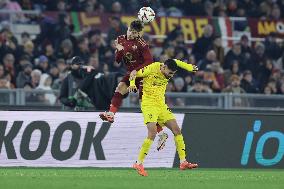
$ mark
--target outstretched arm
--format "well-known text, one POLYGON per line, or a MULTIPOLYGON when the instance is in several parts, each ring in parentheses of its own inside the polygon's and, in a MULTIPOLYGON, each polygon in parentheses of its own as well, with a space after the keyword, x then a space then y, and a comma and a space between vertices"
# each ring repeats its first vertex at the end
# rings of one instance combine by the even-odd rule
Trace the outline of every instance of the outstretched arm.
POLYGON ((135 86, 135 81, 136 77, 141 77, 143 78, 148 76, 155 68, 155 67, 159 67, 160 65, 160 63, 156 62, 157 63, 153 63, 137 71, 137 73, 129 78, 130 84, 129 88, 128 86, 128 90, 129 92, 133 92, 137 91, 136 84, 135 86))
POLYGON ((176 59, 174 59, 176 62, 177 66, 181 68, 190 72, 194 72, 198 71, 198 67, 196 65, 190 64, 187 63, 176 59))
POLYGON ((130 92, 136 92, 137 90, 136 84, 135 83, 136 77, 142 77, 144 76, 144 72, 145 68, 141 68, 143 69, 138 70, 136 74, 131 76, 131 74, 129 79, 130 83, 130 87, 129 85, 128 90, 130 92))

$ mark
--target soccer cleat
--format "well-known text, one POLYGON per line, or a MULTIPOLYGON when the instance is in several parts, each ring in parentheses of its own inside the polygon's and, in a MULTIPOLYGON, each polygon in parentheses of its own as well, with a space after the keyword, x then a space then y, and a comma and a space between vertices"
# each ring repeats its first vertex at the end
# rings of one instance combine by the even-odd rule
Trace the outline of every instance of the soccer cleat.
POLYGON ((157 148, 158 151, 162 150, 165 146, 166 141, 168 138, 168 134, 164 132, 162 134, 158 135, 159 137, 158 141, 157 148))
POLYGON ((114 114, 111 112, 104 112, 99 114, 100 118, 104 121, 109 121, 107 122, 113 123, 114 121, 114 114))
POLYGON ((148 174, 144 168, 143 164, 134 163, 133 166, 133 168, 137 170, 138 174, 140 174, 142 176, 148 176, 148 174))
POLYGON ((191 169, 199 167, 198 166, 198 164, 192 163, 185 161, 181 163, 180 164, 180 170, 191 169))

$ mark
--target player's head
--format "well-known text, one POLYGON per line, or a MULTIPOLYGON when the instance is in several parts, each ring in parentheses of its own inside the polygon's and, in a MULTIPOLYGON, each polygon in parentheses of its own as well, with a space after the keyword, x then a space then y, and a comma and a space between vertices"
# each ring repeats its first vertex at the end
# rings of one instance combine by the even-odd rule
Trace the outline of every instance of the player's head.
POLYGON ((144 26, 142 22, 138 20, 135 20, 131 22, 129 28, 128 26, 127 34, 127 38, 132 39, 136 38, 140 36, 142 29, 143 31, 144 26))
POLYGON ((165 77, 169 79, 173 77, 176 72, 178 67, 175 60, 173 59, 169 59, 165 61, 163 66, 162 67, 161 71, 164 75, 165 77))

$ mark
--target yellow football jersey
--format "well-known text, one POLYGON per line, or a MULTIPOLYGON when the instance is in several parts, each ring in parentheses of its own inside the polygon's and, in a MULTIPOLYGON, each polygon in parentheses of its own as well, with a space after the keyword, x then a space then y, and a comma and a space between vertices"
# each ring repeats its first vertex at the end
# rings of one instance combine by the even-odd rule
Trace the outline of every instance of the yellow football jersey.
POLYGON ((165 103, 165 95, 166 87, 168 83, 168 79, 162 74, 160 70, 163 63, 157 62, 155 62, 141 69, 137 72, 137 77, 143 77, 143 90, 142 103, 148 102, 155 103, 165 103))

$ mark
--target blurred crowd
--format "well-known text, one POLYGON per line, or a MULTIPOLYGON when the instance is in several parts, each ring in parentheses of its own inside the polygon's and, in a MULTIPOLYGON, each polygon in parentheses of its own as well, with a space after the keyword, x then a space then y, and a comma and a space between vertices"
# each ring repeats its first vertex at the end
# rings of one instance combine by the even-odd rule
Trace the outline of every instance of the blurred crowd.
MULTIPOLYGON (((23 88, 27 90, 36 89, 60 89, 61 84, 68 72, 68 61, 74 56, 82 57, 86 65, 92 66, 99 72, 106 74, 113 72, 125 73, 124 65, 114 61, 114 41, 117 36, 126 33, 127 28, 117 16, 110 17, 110 24, 108 32, 104 36, 98 28, 90 28, 77 37, 73 35, 74 27, 71 23, 69 15, 63 12, 67 10, 88 11, 107 11, 115 13, 132 13, 139 7, 131 7, 139 4, 135 4, 135 0, 127 6, 123 5, 130 1, 101 1, 97 0, 73 1, 57 1, 43 0, 39 1, 21 0, 17 1, 5 0, 0 3, 3 9, 3 2, 8 3, 4 6, 20 9, 60 10, 57 20, 51 20, 47 18, 40 22, 41 33, 33 40, 29 33, 23 32, 19 41, 14 35, 9 25, 5 25, 0 32, 0 89, 23 88)), ((147 34, 143 36, 149 44, 155 61, 164 61, 169 58, 174 58, 198 65, 200 71, 193 75, 181 70, 170 82, 167 88, 168 92, 185 92, 218 93, 222 92, 243 93, 284 94, 284 44, 278 42, 275 33, 271 33, 263 42, 251 43, 245 34, 230 47, 223 47, 221 36, 215 35, 211 25, 206 25, 202 36, 189 48, 184 42, 183 33, 179 27, 170 32, 161 47, 156 47, 147 34)), ((150 5, 156 9, 158 14, 172 14, 168 11, 173 8, 182 15, 194 15, 205 14, 239 16, 241 11, 243 16, 281 16, 280 6, 283 6, 283 1, 268 0, 264 1, 237 0, 222 1, 178 0, 152 0, 150 5), (212 8, 211 12, 207 10, 208 6, 212 8)), ((56 95, 48 94, 42 99, 49 104, 56 104, 56 95)))
POLYGON ((134 14, 143 6, 151 6, 159 16, 223 16, 246 17, 251 17, 275 19, 283 18, 283 16, 284 4, 284 0, 2 0, 0 3, 0 8, 14 10, 20 10, 18 9, 29 10, 54 11, 81 11, 93 13, 94 12, 100 13, 104 12, 108 12, 116 14, 134 14))

